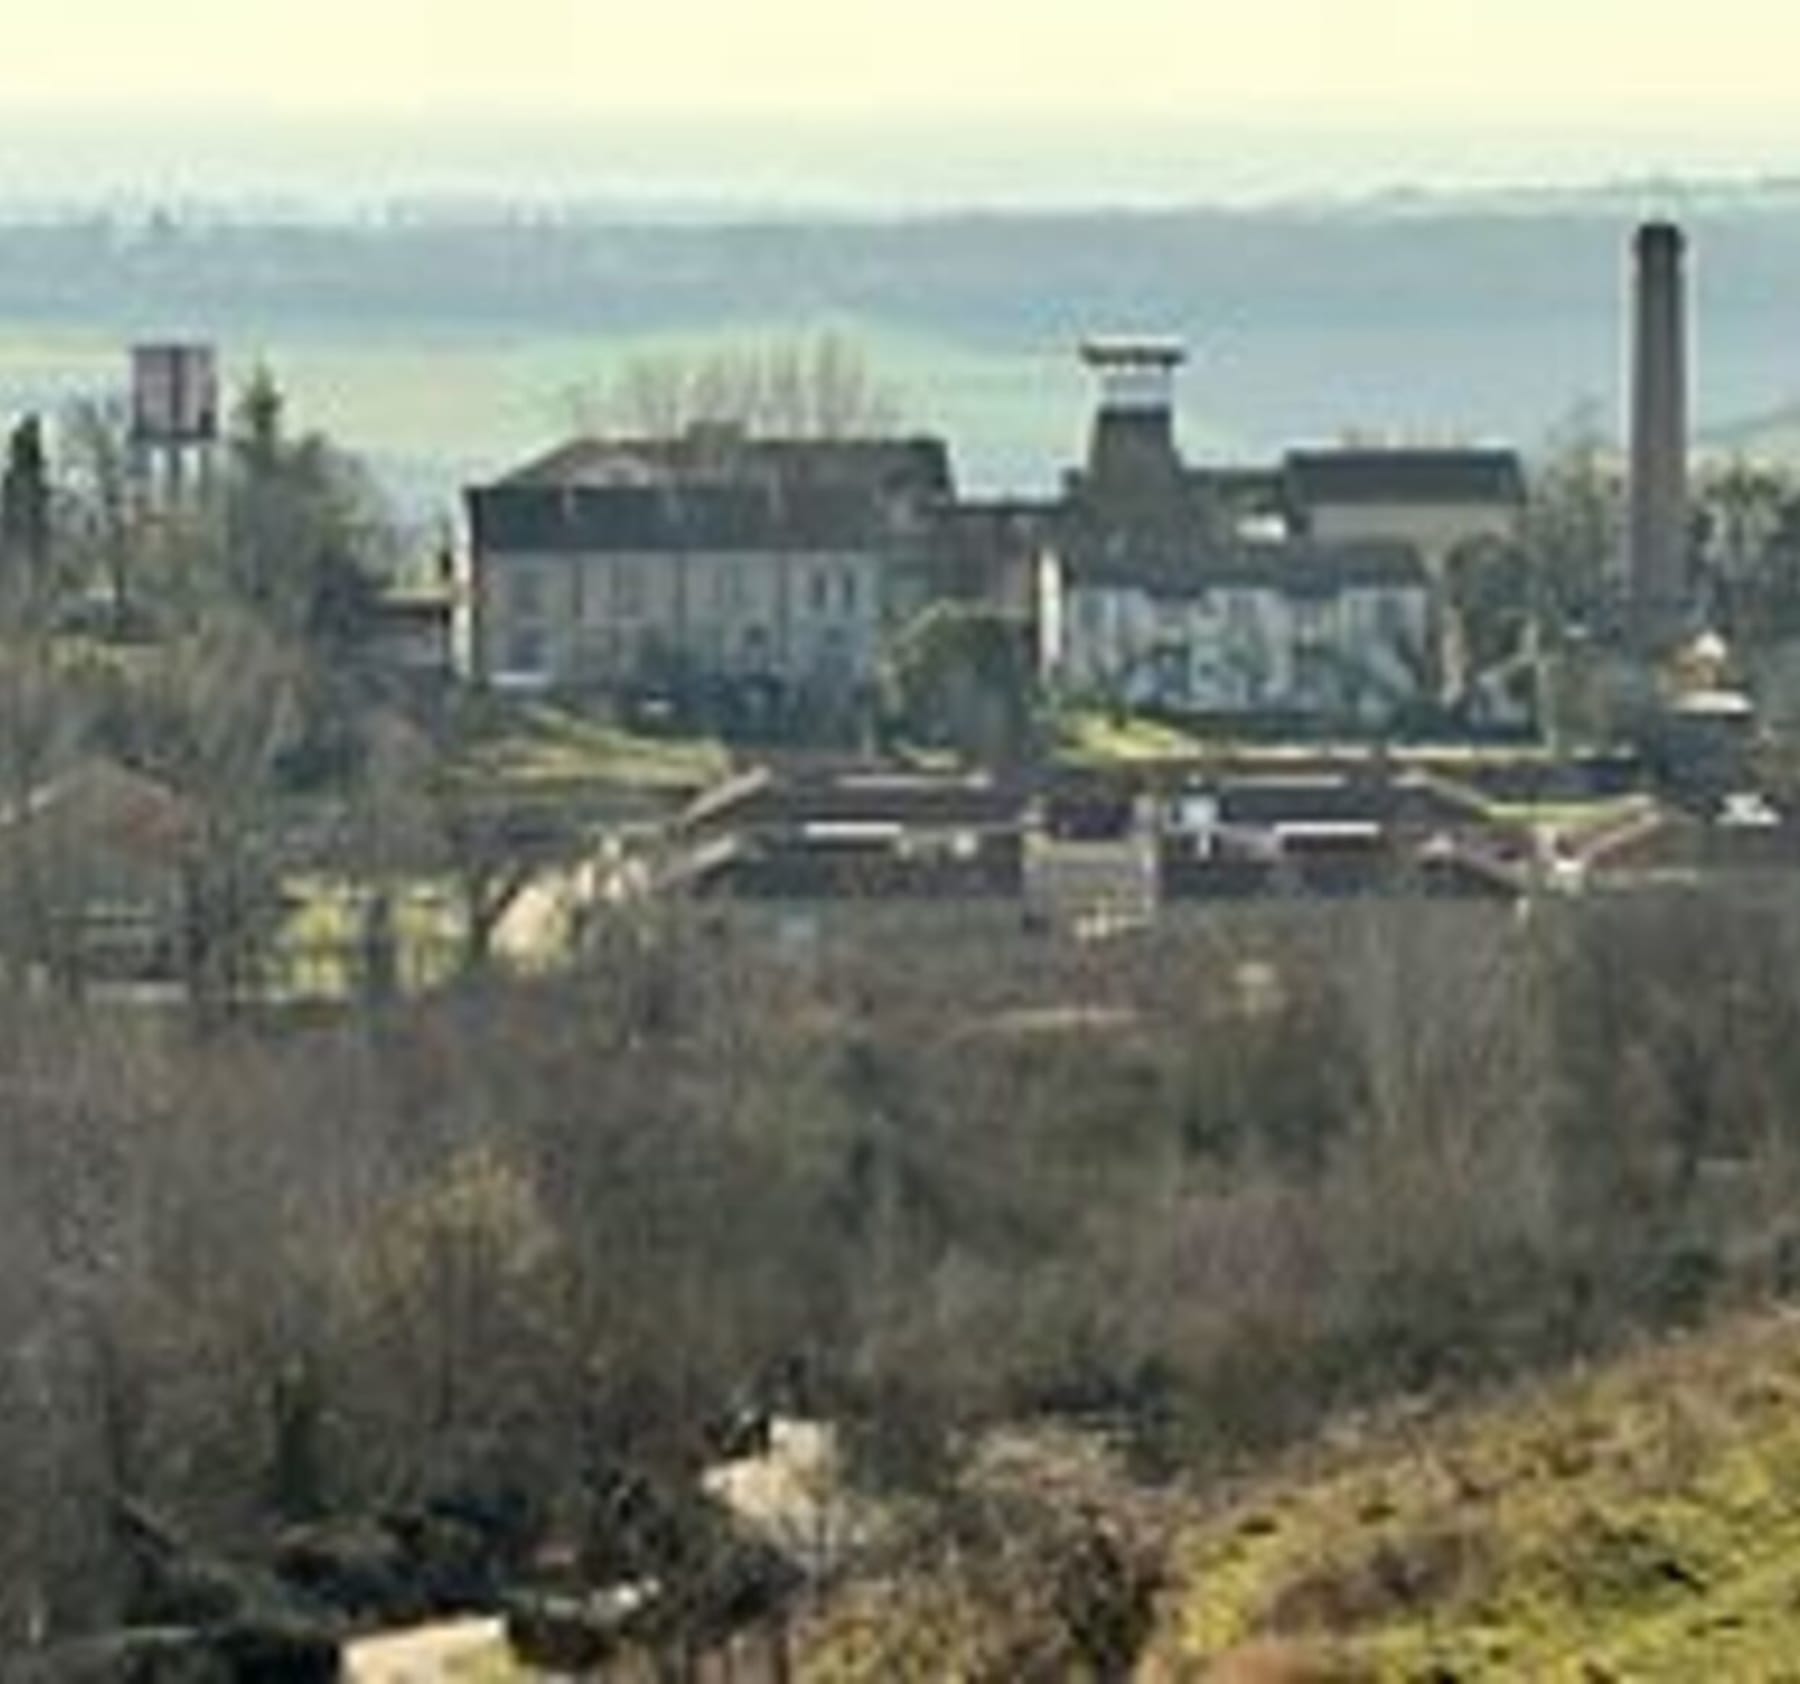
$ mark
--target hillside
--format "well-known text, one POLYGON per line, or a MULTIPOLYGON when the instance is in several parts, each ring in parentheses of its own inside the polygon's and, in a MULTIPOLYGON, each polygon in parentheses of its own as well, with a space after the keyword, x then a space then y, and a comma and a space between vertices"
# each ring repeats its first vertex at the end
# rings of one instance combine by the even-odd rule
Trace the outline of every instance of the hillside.
MULTIPOLYGON (((1010 1678, 1032 1656, 1032 1677, 1088 1677, 1070 1647, 1069 1557, 1056 1546, 1106 1506, 1105 1533, 1116 1539, 1153 1531, 1172 1541, 1154 1631, 1134 1675, 1142 1684, 1371 1684, 1377 1680, 1764 1680, 1800 1678, 1800 1314, 1784 1310, 1737 1321, 1440 1416, 1425 1414, 1348 1427, 1225 1495, 1155 1493, 1055 1476, 1039 1490, 1036 1521, 1013 1520, 983 1561, 955 1548, 931 1571, 855 1595, 825 1627, 801 1675, 822 1682, 1010 1678)), ((976 1482, 965 1501, 974 1514, 993 1493, 976 1482)))
POLYGON ((1154 1681, 1190 1677, 1209 1658, 1256 1641, 1295 1645, 1295 1653, 1340 1660, 1350 1677, 1457 1679, 1767 1679, 1796 1676, 1800 1647, 1800 1319, 1790 1312, 1743 1320, 1457 1416, 1342 1444, 1305 1466, 1256 1486, 1184 1537, 1162 1628, 1141 1675, 1154 1681))

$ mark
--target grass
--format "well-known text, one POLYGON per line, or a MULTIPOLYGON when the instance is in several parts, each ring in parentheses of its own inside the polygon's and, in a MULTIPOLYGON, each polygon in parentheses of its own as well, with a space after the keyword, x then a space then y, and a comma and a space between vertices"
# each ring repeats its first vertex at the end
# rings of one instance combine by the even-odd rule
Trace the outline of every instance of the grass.
POLYGON ((1496 823, 1546 832, 1554 831, 1571 841, 1579 842, 1583 837, 1652 810, 1654 804, 1644 795, 1633 794, 1582 802, 1486 803, 1486 815, 1496 823))
MULTIPOLYGON (((1195 1684, 1210 1677, 1289 1681, 1566 1681, 1571 1684, 1800 1679, 1800 1311, 1757 1313, 1456 1409, 1340 1423, 1326 1438, 1222 1491, 1108 1492, 1097 1499, 1120 1516, 1148 1501, 1164 1518, 1170 1565, 1151 1640, 1134 1675, 1139 1684, 1195 1684)), ((1047 1629, 1029 1609, 1054 1569, 1029 1554, 987 1573, 965 1557, 847 1589, 810 1635, 799 1676, 809 1684, 946 1684, 986 1677, 1020 1632, 1047 1629)))
POLYGON ((1172 1680, 1237 1647, 1272 1640, 1347 1659, 1370 1678, 1545 1679, 1800 1678, 1800 1320, 1773 1314, 1690 1339, 1421 1428, 1391 1433, 1250 1488, 1223 1512, 1193 1525, 1179 1549, 1177 1585, 1144 1677, 1172 1680))
POLYGON ((1089 764, 1140 763, 1191 757, 1206 752, 1206 744, 1171 725, 1138 716, 1116 717, 1100 710, 1071 710, 1059 716, 1058 731, 1062 756, 1072 762, 1089 764))
POLYGON ((500 1645, 479 1655, 451 1662, 445 1669, 450 1684, 529 1684, 538 1676, 514 1658, 507 1646, 500 1645))
POLYGON ((469 753, 469 767, 478 775, 512 787, 539 792, 585 788, 627 789, 673 793, 705 786, 728 773, 731 759, 722 745, 710 738, 652 736, 589 718, 549 703, 530 703, 512 710, 504 728, 485 739, 469 753))

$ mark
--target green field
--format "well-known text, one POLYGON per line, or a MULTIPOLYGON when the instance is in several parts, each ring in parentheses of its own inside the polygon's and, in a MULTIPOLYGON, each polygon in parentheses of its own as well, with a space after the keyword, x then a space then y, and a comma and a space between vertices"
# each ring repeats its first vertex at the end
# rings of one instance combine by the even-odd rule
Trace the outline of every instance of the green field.
POLYGON ((647 735, 545 703, 519 706, 502 728, 482 741, 467 755, 468 771, 481 780, 521 793, 598 790, 674 795, 697 790, 729 774, 730 756, 722 745, 711 738, 647 735))

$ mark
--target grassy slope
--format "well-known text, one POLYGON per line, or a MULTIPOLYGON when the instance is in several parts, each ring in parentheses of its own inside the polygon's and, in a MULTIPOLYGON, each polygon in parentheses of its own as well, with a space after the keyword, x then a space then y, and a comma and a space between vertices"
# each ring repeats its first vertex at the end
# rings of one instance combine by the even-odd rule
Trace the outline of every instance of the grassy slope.
POLYGON ((1160 721, 1134 716, 1117 719, 1097 710, 1068 709, 1058 718, 1060 756, 1075 764, 1134 764, 1173 758, 1188 758, 1206 752, 1206 743, 1160 721))
POLYGON ((1463 1414, 1316 1455, 1312 1465, 1260 1483, 1184 1537, 1161 1632, 1142 1675, 1155 1681, 1196 1676, 1196 1663, 1268 1637, 1360 1664, 1373 1678, 1800 1679, 1800 1319, 1779 1314, 1745 1321, 1463 1414))
MULTIPOLYGON (((1800 1680, 1800 1314, 1755 1316, 1443 1417, 1345 1431, 1181 1525, 1158 1632, 1137 1675, 1144 1684, 1198 1684, 1221 1657, 1259 1653, 1262 1667, 1216 1674, 1280 1684, 1311 1678, 1423 1680, 1800 1680)), ((973 1661, 997 1612, 967 1598, 971 1586, 935 1579, 896 1581, 843 1600, 808 1647, 799 1675, 818 1684, 927 1684, 994 1676, 973 1661)), ((458 1676, 495 1684, 521 1676, 497 1653, 458 1676)))
POLYGON ((721 745, 709 739, 652 736, 636 733, 543 703, 520 705, 507 729, 483 741, 470 755, 470 769, 478 775, 525 789, 592 786, 654 791, 701 788, 729 772, 731 760, 721 745))

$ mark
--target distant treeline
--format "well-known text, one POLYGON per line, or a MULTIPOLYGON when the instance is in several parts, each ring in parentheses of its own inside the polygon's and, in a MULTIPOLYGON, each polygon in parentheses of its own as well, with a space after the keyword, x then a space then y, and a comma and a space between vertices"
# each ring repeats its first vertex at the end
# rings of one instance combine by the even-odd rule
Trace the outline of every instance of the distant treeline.
MULTIPOLYGON (((1393 216, 1199 212, 944 217, 883 223, 773 222, 693 227, 591 224, 558 220, 304 226, 151 218, 66 221, 0 228, 0 312, 80 321, 122 309, 232 318, 274 312, 339 321, 528 319, 545 326, 659 327, 718 317, 728 299, 737 312, 787 312, 798 304, 1036 341, 1085 321, 1147 318, 1176 325, 1312 322, 1324 308, 1335 321, 1445 321, 1487 312, 1500 321, 1532 309, 1590 314, 1607 300, 1622 231, 1610 216, 1393 216)), ((1780 290, 1800 256, 1800 218, 1756 214, 1729 224, 1736 291, 1749 298, 1780 290)))
MULTIPOLYGON (((912 220, 637 226, 557 217, 303 225, 164 216, 49 220, 0 228, 0 318, 72 324, 202 323, 221 334, 313 327, 401 332, 506 326, 551 334, 702 330, 744 320, 843 319, 944 336, 980 349, 1053 351, 1094 326, 1145 325, 1186 333, 1206 354, 1209 409, 1287 414, 1288 429, 1405 415, 1538 432, 1578 394, 1615 389, 1627 216, 1609 203, 1498 212, 1396 201, 1386 209, 937 216, 912 220)), ((1777 197, 1701 210, 1693 216, 1708 414, 1733 417, 1771 408, 1800 389, 1800 366, 1782 367, 1799 318, 1800 213, 1777 197)))

